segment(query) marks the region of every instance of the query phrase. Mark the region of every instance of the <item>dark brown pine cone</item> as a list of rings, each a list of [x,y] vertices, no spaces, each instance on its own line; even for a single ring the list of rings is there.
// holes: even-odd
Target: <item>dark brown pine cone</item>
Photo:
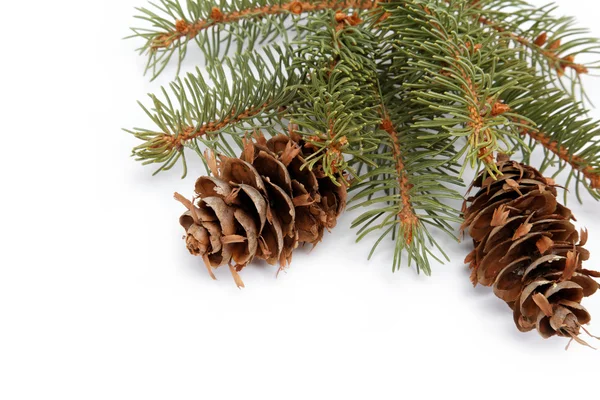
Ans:
[[[587,231],[578,232],[572,222],[574,218],[570,210],[557,202],[557,192],[553,180],[543,177],[535,168],[500,157],[497,165],[501,174],[497,180],[484,173],[476,178],[472,186],[481,189],[465,202],[463,230],[467,230],[473,239],[475,247],[464,262],[470,263],[472,283],[493,286],[495,294],[506,302],[514,312],[514,319],[518,329],[524,332],[536,328],[545,339],[554,335],[572,338],[581,343],[585,343],[578,336],[583,326],[591,320],[590,314],[581,304],[582,299],[595,293],[600,285],[591,277],[599,277],[600,273],[582,268],[582,262],[589,259],[589,252],[583,248],[587,239]]]
[[[310,151],[299,137],[280,135],[267,140],[261,136],[255,137],[254,141],[246,141],[242,155],[238,158],[221,157],[218,161],[213,157],[209,157],[209,166],[213,175],[200,177],[195,184],[196,199],[191,201],[176,193],[175,197],[189,209],[179,219],[186,232],[186,245],[191,254],[202,257],[211,277],[215,278],[211,268],[223,265],[228,265],[237,285],[244,287],[238,272],[255,258],[264,259],[271,265],[279,263],[282,268],[290,263],[293,250],[301,243],[316,244],[321,241],[325,229],[333,228],[345,206],[347,193],[344,184],[338,186],[322,173],[321,166],[317,163],[313,169],[302,168]]]

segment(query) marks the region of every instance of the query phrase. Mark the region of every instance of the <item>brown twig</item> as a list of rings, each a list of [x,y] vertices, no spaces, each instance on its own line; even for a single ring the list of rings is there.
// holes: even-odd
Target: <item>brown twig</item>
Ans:
[[[492,136],[490,128],[485,127],[485,121],[481,111],[477,105],[480,103],[476,86],[472,81],[471,77],[466,74],[467,73],[460,67],[462,77],[467,84],[463,86],[468,96],[467,101],[471,103],[468,107],[469,117],[470,121],[466,124],[473,130],[469,138],[469,143],[472,148],[477,148],[480,142],[488,142],[492,140]],[[486,165],[490,165],[494,163],[493,150],[488,149],[488,146],[484,146],[478,150],[478,156]]]
[[[251,107],[241,113],[237,113],[235,109],[227,116],[217,122],[211,121],[205,123],[199,127],[189,126],[185,126],[175,135],[168,133],[163,133],[159,138],[158,143],[167,143],[168,149],[175,149],[179,150],[183,148],[184,143],[190,140],[201,137],[212,132],[218,131],[229,125],[234,124],[242,120],[254,117],[270,107],[270,103],[267,102],[259,106]]]
[[[568,149],[552,139],[544,133],[529,129],[523,127],[520,131],[521,136],[528,136],[533,140],[541,145],[546,149],[559,157],[559,159],[569,164],[574,169],[581,172],[586,178],[590,180],[590,186],[595,189],[600,189],[600,171],[588,165],[585,159],[579,156],[569,154]],[[499,101],[490,104],[491,108],[491,115],[496,116],[512,111],[509,106]],[[520,121],[520,125],[527,125],[527,121]],[[510,119],[514,122],[519,122],[514,117]]]
[[[546,149],[554,154],[561,160],[569,164],[574,169],[581,172],[584,176],[586,178],[590,180],[590,187],[594,189],[600,189],[600,171],[588,165],[585,159],[579,156],[570,154],[567,148],[561,145],[556,141],[553,140],[544,133],[524,128],[523,128],[520,133],[525,136],[528,136],[540,144]]]
[[[398,217],[403,227],[405,240],[408,246],[412,243],[413,237],[413,230],[419,223],[418,217],[415,213],[411,203],[411,197],[410,192],[413,186],[410,182],[406,172],[400,144],[399,145],[398,135],[391,120],[390,121],[389,117],[384,109],[384,116],[381,124],[381,128],[388,133],[392,141],[392,150],[395,161],[398,178],[399,192],[401,199],[402,207],[398,214]]]
[[[162,48],[168,48],[175,42],[185,38],[189,40],[195,37],[199,32],[207,29],[220,23],[233,23],[244,19],[259,18],[269,15],[274,15],[287,13],[298,14],[313,12],[329,9],[336,10],[341,10],[350,8],[355,9],[372,9],[377,7],[377,0],[326,0],[319,2],[311,2],[294,0],[289,2],[224,13],[218,7],[213,7],[210,18],[191,22],[180,20],[176,21],[174,30],[169,32],[165,32],[158,35],[152,41],[151,49],[156,50]],[[350,17],[349,22],[353,23],[358,21],[358,17]]]
[[[579,156],[569,154],[568,149],[552,139],[544,133],[523,127],[520,131],[521,136],[528,136],[533,140],[541,145],[546,149],[559,157],[559,159],[569,164],[574,169],[581,172],[586,178],[590,180],[590,186],[594,189],[600,189],[600,172],[587,164],[586,160]],[[510,106],[498,101],[491,105],[492,109],[492,115],[497,116],[511,111]],[[527,125],[527,121],[521,121],[520,125]],[[517,122],[516,118],[511,118],[512,122]]]
[[[504,27],[484,16],[479,16],[478,21],[482,24],[489,27],[499,33],[505,34],[512,40],[526,47],[532,48],[536,47],[539,48],[543,56],[550,60],[557,72],[559,76],[563,75],[566,68],[570,68],[576,71],[577,74],[586,74],[590,71],[584,65],[575,63],[573,54],[562,58],[555,52],[561,45],[560,39],[548,44],[546,48],[542,48],[547,42],[548,35],[544,32],[533,41],[521,35],[509,31]],[[473,7],[478,6],[478,1],[476,0],[471,3]],[[452,0],[444,0],[450,5]]]
[[[555,52],[561,46],[561,41],[557,40],[549,44],[545,48],[541,47],[546,44],[547,38],[547,33],[543,33],[532,42],[532,41],[520,35],[508,31],[484,16],[479,17],[479,22],[493,29],[499,33],[505,33],[513,40],[526,47],[532,48],[534,46],[539,48],[542,55],[550,61],[560,76],[562,76],[566,68],[570,68],[576,71],[577,74],[585,74],[589,72],[585,65],[574,63],[574,56],[570,55],[565,57],[561,57]]]
[[[469,121],[467,125],[472,131],[468,138],[469,145],[473,148],[477,148],[481,142],[485,143],[493,141],[493,136],[490,128],[486,126],[484,117],[485,113],[480,109],[479,104],[481,103],[477,85],[473,82],[472,78],[462,66],[460,62],[460,54],[461,50],[454,50],[455,66],[464,82],[462,85],[463,89],[466,94],[467,108],[469,115]],[[495,165],[493,154],[493,150],[487,145],[478,149],[478,158],[483,161],[486,165]],[[482,48],[481,44],[476,44],[472,46],[467,42],[467,50],[471,52],[477,52]],[[434,26],[439,32],[443,32],[441,28]],[[492,115],[495,109],[492,105]],[[452,75],[450,71],[446,73]],[[449,36],[446,40],[450,41]]]

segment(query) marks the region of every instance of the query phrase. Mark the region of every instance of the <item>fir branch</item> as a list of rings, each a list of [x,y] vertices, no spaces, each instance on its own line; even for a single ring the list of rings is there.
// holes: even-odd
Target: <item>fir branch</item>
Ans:
[[[376,167],[366,164],[366,172],[359,175],[356,183],[349,189],[354,193],[351,200],[352,208],[370,207],[352,222],[352,227],[359,227],[357,240],[361,240],[371,233],[381,232],[369,256],[371,257],[383,239],[390,236],[395,241],[393,263],[394,272],[400,267],[402,260],[402,253],[406,252],[409,266],[414,262],[418,270],[431,274],[430,259],[442,261],[437,254],[447,257],[427,228],[427,225],[445,232],[454,237],[451,222],[459,223],[458,211],[449,205],[442,203],[443,199],[459,200],[463,197],[449,186],[462,185],[461,181],[458,177],[457,165],[452,160],[452,151],[440,142],[424,141],[419,138],[420,132],[410,122],[406,108],[410,103],[403,101],[395,96],[382,101],[393,104],[393,110],[382,104],[381,111],[384,115],[381,120],[381,126],[374,133],[380,144],[379,149],[366,155]]]
[[[528,81],[525,90],[508,90],[502,93],[501,100],[510,105],[510,111],[506,115],[511,125],[517,129],[519,134],[526,142],[514,142],[523,154],[524,162],[531,164],[530,154],[538,145],[544,149],[543,158],[538,168],[543,172],[549,167],[557,164],[558,168],[555,173],[554,178],[564,169],[568,169],[569,173],[564,186],[569,187],[574,181],[575,193],[581,202],[580,186],[584,186],[594,198],[600,199],[599,181],[600,169],[600,122],[587,117],[587,110],[579,103],[573,101],[572,97],[556,87],[544,77],[539,77],[534,81]]]
[[[534,79],[523,71],[523,64],[515,61],[515,50],[501,46],[477,24],[458,25],[458,21],[469,21],[474,12],[467,8],[449,9],[445,7],[427,7],[423,1],[415,1],[416,6],[392,7],[386,10],[390,15],[380,26],[387,31],[384,43],[389,43],[384,56],[397,80],[407,91],[407,99],[422,106],[413,115],[415,126],[422,128],[422,139],[436,136],[440,141],[450,137],[457,147],[456,160],[465,155],[473,168],[481,161],[492,175],[496,172],[493,153],[502,149],[508,150],[513,146],[512,141],[518,141],[518,130],[507,123],[506,114],[493,112],[492,106],[502,93],[513,88],[518,88],[528,79]],[[463,138],[467,138],[464,143],[459,142]],[[406,60],[403,64],[397,60]]]
[[[548,43],[548,32],[543,32],[536,37],[535,40],[530,40],[523,36],[507,31],[507,29],[499,25],[495,22],[481,15],[478,20],[483,24],[490,27],[500,34],[505,34],[514,41],[536,52],[548,60],[549,65],[555,69],[560,78],[568,68],[573,69],[577,75],[586,74],[590,71],[586,66],[574,62],[575,56],[573,55],[562,57],[557,53],[562,44],[560,39]]]
[[[265,57],[247,54],[232,60],[226,60],[225,66],[216,66],[210,69],[211,82],[207,82],[199,70],[194,74],[190,74],[184,79],[179,78],[171,84],[172,96],[163,88],[162,93],[162,101],[158,96],[150,95],[153,106],[151,110],[139,103],[158,129],[137,128],[127,131],[144,142],[133,149],[133,156],[145,164],[158,163],[162,165],[155,173],[172,168],[181,158],[185,176],[186,166],[184,152],[185,147],[191,148],[205,161],[201,146],[210,149],[217,153],[234,156],[235,152],[226,137],[230,137],[238,147],[242,148],[242,137],[249,131],[264,129],[269,133],[274,133],[284,125],[280,114],[281,108],[293,103],[295,95],[294,87],[298,82],[299,76],[288,73],[292,55],[290,49],[275,47],[267,51]],[[231,84],[227,77],[226,71],[232,75]]]
[[[135,37],[143,38],[145,42],[139,52],[148,56],[147,71],[152,70],[152,79],[156,78],[166,67],[173,56],[178,52],[178,70],[186,54],[188,43],[195,39],[205,54],[207,63],[213,63],[221,58],[220,44],[225,43],[226,53],[234,39],[237,43],[237,53],[252,49],[256,41],[261,37],[266,42],[281,36],[287,41],[287,34],[291,27],[284,26],[287,16],[293,16],[294,26],[306,15],[329,10],[360,9],[369,9],[375,6],[376,0],[307,0],[303,1],[237,0],[230,3],[214,3],[202,1],[188,1],[186,5],[188,12],[186,13],[179,0],[161,0],[160,5],[154,4],[155,10],[141,8],[139,18],[151,23],[154,28],[132,28]]]
[[[562,161],[569,164],[573,169],[580,172],[585,178],[589,180],[589,185],[591,189],[600,190],[600,169],[597,167],[591,167],[589,162],[581,156],[571,154],[568,148],[551,139],[547,134],[529,129],[523,129],[522,134],[528,136],[556,156]]]
[[[441,138],[449,136],[459,137],[467,134],[468,156],[476,158],[493,167],[493,152],[506,152],[515,146],[521,149],[526,159],[533,148],[539,144],[546,147],[542,170],[558,161],[560,166],[569,165],[573,168],[566,183],[576,182],[577,197],[582,183],[594,197],[599,198],[596,174],[600,165],[599,125],[585,116],[586,110],[563,91],[554,88],[547,75],[539,76],[536,70],[522,62],[519,49],[504,46],[482,26],[465,24],[457,26],[457,21],[467,21],[478,13],[472,7],[456,8],[447,11],[440,7],[423,7],[424,2],[418,2],[417,7],[389,10],[390,16],[382,25],[400,26],[400,20],[411,20],[395,31],[399,44],[391,49],[388,58],[409,60],[405,64],[391,63],[395,74],[402,77],[404,87],[409,88],[409,98],[425,107],[414,114],[416,124],[425,130],[422,139],[431,134]],[[457,157],[466,151],[464,147],[458,149]],[[529,144],[524,142],[524,138],[530,138]],[[495,175],[492,168],[488,173]],[[498,146],[501,141],[505,147]]]
[[[352,208],[369,207],[353,222],[352,227],[359,227],[357,241],[376,231],[383,232],[374,245],[371,255],[385,237],[390,236],[395,240],[393,270],[400,267],[403,252],[407,252],[409,265],[415,263],[418,269],[430,273],[429,257],[437,258],[435,249],[443,255],[425,226],[431,225],[450,233],[452,229],[449,223],[458,220],[458,212],[430,197],[461,199],[459,194],[443,186],[443,182],[459,184],[456,171],[452,171],[452,162],[448,163],[449,149],[436,139],[422,141],[417,138],[418,129],[409,128],[407,103],[398,99],[401,92],[388,87],[381,91],[377,63],[378,43],[370,29],[381,16],[369,16],[362,24],[356,15],[330,12],[322,16],[312,16],[306,29],[310,31],[303,39],[297,53],[295,67],[307,73],[308,81],[299,84],[298,93],[300,100],[292,117],[308,146],[315,150],[307,159],[307,167],[311,167],[320,159],[324,174],[331,176],[332,172],[344,170],[355,177],[350,188]],[[396,108],[393,112],[385,105],[384,92]],[[403,132],[396,130],[393,120],[404,125]]]
[[[273,104],[271,99],[267,99],[266,103],[256,106],[250,106],[242,110],[232,110],[229,114],[216,119],[204,122],[199,125],[189,125],[183,124],[177,127],[175,132],[166,131],[160,132],[141,131],[136,132],[132,132],[136,138],[146,141],[134,149],[134,155],[140,160],[156,162],[160,162],[169,157],[175,152],[182,152],[184,147],[197,139],[205,137],[209,138],[215,133],[244,121],[254,119],[266,111],[273,108]],[[160,111],[163,107],[155,98],[156,111]],[[189,76],[188,79],[193,79],[193,76]]]
[[[224,13],[217,7],[213,5],[209,19],[201,19],[191,22],[181,19],[175,22],[174,30],[165,32],[157,36],[152,46],[154,50],[165,47],[169,47],[176,41],[184,39],[189,40],[193,39],[200,31],[208,29],[220,23],[224,24],[237,22],[247,19],[260,19],[266,16],[288,13],[295,14],[309,13],[317,11],[328,10],[340,10],[350,8],[371,8],[374,3],[369,1],[353,0],[345,0],[341,1],[333,0],[327,0],[315,2],[294,0],[278,4],[273,4]]]
[[[574,27],[574,19],[569,17],[555,17],[556,6],[550,4],[540,8],[522,0],[479,0],[466,2],[467,6],[477,13],[474,17],[478,22],[494,31],[501,38],[505,38],[513,42],[520,53],[529,60],[532,66],[537,67],[542,74],[552,80],[565,76],[574,83],[571,87],[566,87],[561,79],[555,80],[569,95],[574,95],[574,90],[580,82],[581,75],[587,74],[589,70],[598,68],[597,56],[600,52],[600,42],[595,38],[589,37],[589,30]],[[586,64],[576,63],[575,59],[587,55],[592,55],[597,59],[593,62]],[[456,1],[444,0],[451,5]],[[574,73],[566,75],[567,70]]]
[[[312,168],[318,161],[327,175],[334,180],[340,170],[350,175],[354,174],[344,155],[360,160],[367,149],[374,149],[378,146],[370,137],[372,128],[378,124],[379,119],[374,107],[373,81],[376,77],[376,67],[373,57],[373,47],[375,42],[372,34],[359,25],[361,21],[356,14],[348,15],[346,13],[329,11],[321,16],[312,16],[305,29],[310,32],[305,37],[296,52],[294,68],[308,76],[307,81],[300,84],[298,88],[298,105],[290,114],[292,122],[298,125],[298,131],[314,152],[307,160],[307,166]]]
[[[408,265],[415,264],[418,271],[431,272],[430,259],[440,260],[439,254],[447,258],[428,229],[434,227],[453,236],[451,222],[459,222],[458,211],[443,203],[440,199],[453,199],[458,201],[462,197],[454,190],[447,186],[461,185],[456,163],[452,159],[452,147],[449,140],[436,137],[421,138],[421,131],[415,123],[415,113],[421,106],[410,100],[402,77],[396,76],[398,58],[384,44],[397,43],[386,29],[392,24],[397,33],[397,21],[385,9],[366,16],[364,26],[374,29],[379,38],[373,58],[377,64],[377,71],[368,82],[371,87],[360,92],[370,96],[377,122],[370,134],[371,139],[377,146],[373,149],[365,149],[361,159],[354,158],[350,165],[356,165],[359,173],[350,190],[353,194],[350,201],[351,209],[367,207],[365,211],[353,221],[352,226],[359,227],[357,240],[361,240],[372,233],[381,232],[371,251],[370,258],[386,236],[394,240],[393,270],[398,270],[406,253]]]

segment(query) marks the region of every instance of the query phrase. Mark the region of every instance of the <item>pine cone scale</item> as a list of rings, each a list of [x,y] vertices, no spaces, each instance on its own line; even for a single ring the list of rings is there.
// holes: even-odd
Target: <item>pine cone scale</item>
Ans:
[[[266,183],[270,200],[270,206],[277,216],[280,222],[282,230],[282,234],[285,235],[289,234],[292,230],[294,226],[296,213],[295,212],[295,208],[292,200],[286,191],[278,185],[271,182],[269,178],[264,178],[264,182]]]

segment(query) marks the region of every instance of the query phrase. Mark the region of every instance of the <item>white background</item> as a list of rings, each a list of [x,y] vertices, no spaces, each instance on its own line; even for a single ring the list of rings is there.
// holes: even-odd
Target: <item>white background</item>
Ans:
[[[78,1],[34,1],[5,1],[1,7],[0,118],[2,149],[0,160],[0,399],[226,399],[235,398],[286,399],[328,398],[367,399],[449,397],[456,394],[461,398],[596,397],[599,353],[576,345],[565,353],[566,339],[542,340],[536,333],[520,334],[514,326],[510,310],[486,288],[472,289],[463,259],[471,244],[458,245],[440,236],[453,262],[434,266],[434,277],[417,276],[412,268],[391,274],[390,248],[382,248],[370,262],[365,259],[373,241],[356,244],[349,227],[353,214],[344,215],[336,229],[311,253],[298,250],[291,269],[276,280],[274,267],[249,267],[241,274],[248,288],[238,291],[227,270],[217,270],[218,281],[211,281],[200,261],[186,252],[177,219],[183,208],[171,198],[174,191],[191,194],[194,178],[203,172],[196,162],[187,180],[179,180],[180,170],[151,177],[151,168],[143,168],[128,156],[136,141],[120,128],[151,125],[135,102],[170,80],[173,70],[152,84],[142,74],[144,59],[133,53],[139,42],[121,40],[133,23],[134,6],[146,5],[146,0]],[[586,196],[584,206],[569,202],[582,225],[589,227],[592,256],[587,268],[598,268],[600,236],[598,205]],[[562,0],[560,11],[574,16],[600,38],[597,18],[600,6],[593,0]],[[595,317],[590,330],[600,333],[600,299],[599,295],[584,302]],[[600,79],[587,79],[591,99],[600,104]],[[186,61],[200,62],[196,54]]]

